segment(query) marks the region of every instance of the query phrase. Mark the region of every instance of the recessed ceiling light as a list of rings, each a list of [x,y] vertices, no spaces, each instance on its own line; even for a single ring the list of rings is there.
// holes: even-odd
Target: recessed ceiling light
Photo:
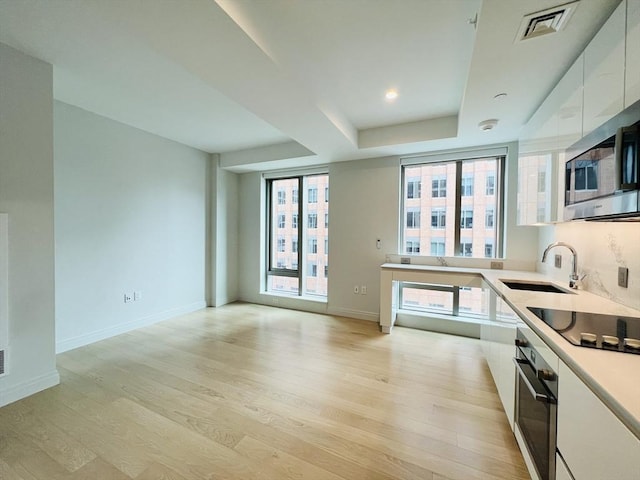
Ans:
[[[395,100],[398,96],[398,93],[396,89],[390,89],[385,92],[385,96],[386,100],[391,101]]]

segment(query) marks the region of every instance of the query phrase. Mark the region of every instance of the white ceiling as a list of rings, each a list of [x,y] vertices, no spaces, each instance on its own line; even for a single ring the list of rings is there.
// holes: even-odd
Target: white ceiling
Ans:
[[[221,165],[236,171],[299,166],[395,154],[408,154],[446,148],[464,147],[515,140],[520,129],[616,6],[620,0],[582,0],[566,29],[556,34],[514,43],[522,16],[566,2],[559,0],[144,0],[132,2],[121,0],[0,0],[0,41],[54,65],[54,95],[56,99],[208,152],[221,153]],[[481,133],[478,122],[491,118],[500,119],[496,129]],[[393,104],[384,100],[385,90],[396,87],[400,95]],[[493,99],[500,92],[509,94],[502,100]],[[476,28],[468,21],[478,15]]]

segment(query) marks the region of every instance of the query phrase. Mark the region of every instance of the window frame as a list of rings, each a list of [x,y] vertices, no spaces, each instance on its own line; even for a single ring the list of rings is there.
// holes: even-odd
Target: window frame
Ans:
[[[263,244],[265,248],[265,277],[264,293],[280,295],[284,292],[276,287],[268,289],[269,276],[298,278],[297,291],[287,291],[287,295],[296,298],[318,298],[326,300],[327,296],[307,289],[305,279],[310,273],[306,260],[307,255],[318,255],[309,253],[306,243],[308,240],[306,232],[307,228],[318,228],[318,214],[314,206],[312,211],[308,211],[307,203],[318,204],[317,187],[308,185],[307,179],[318,176],[326,176],[328,181],[329,172],[319,170],[306,173],[293,173],[289,175],[273,175],[263,174],[265,199],[264,207],[266,211],[265,221],[266,235]],[[298,216],[297,235],[293,236],[291,243],[291,253],[297,254],[296,260],[292,260],[292,266],[280,269],[274,256],[277,249],[277,243],[278,212],[274,208],[280,205],[276,188],[274,192],[274,182],[283,180],[297,180],[297,185],[292,188],[292,201],[293,209],[292,218]],[[315,216],[316,227],[309,227],[301,223],[301,219],[309,220],[311,214]],[[309,202],[306,194],[310,190],[315,190],[314,202]],[[328,185],[325,189],[325,195],[328,201]],[[289,243],[285,241],[285,252]],[[301,197],[298,192],[304,192]],[[328,257],[325,266],[328,267]],[[317,269],[317,260],[314,260]]]
[[[444,152],[439,154],[419,155],[402,158],[400,164],[401,171],[400,180],[401,198],[400,209],[400,215],[399,248],[406,246],[405,229],[414,227],[407,227],[407,214],[410,208],[407,204],[407,193],[405,187],[407,179],[405,170],[411,167],[441,164],[456,164],[454,189],[451,194],[455,196],[455,206],[453,223],[456,227],[454,231],[454,242],[453,253],[455,257],[461,256],[461,223],[462,199],[468,197],[462,195],[463,163],[486,159],[496,159],[496,168],[488,173],[494,180],[494,195],[486,195],[495,197],[494,218],[495,242],[494,246],[495,258],[503,258],[504,254],[505,225],[505,199],[506,163],[509,149],[505,146],[492,148],[463,151]],[[439,188],[442,175],[434,176],[433,181],[437,178]],[[399,251],[399,255],[408,255],[403,251]],[[445,182],[449,183],[447,177],[444,177]],[[441,198],[440,194],[436,197],[431,198]],[[474,177],[472,185],[476,182]],[[433,256],[420,253],[420,255]],[[447,197],[450,192],[446,191]]]

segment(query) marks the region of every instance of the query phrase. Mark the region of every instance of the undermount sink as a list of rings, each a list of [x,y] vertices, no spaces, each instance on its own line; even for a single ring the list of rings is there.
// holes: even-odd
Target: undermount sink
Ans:
[[[515,280],[505,280],[501,279],[500,281],[504,284],[510,289],[540,292],[558,293],[565,294],[572,294],[574,293],[560,288],[550,283],[542,282],[537,283]]]

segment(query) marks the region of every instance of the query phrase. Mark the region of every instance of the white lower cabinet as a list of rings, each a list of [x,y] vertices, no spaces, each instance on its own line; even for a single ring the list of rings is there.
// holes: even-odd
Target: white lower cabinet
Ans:
[[[565,462],[569,472],[563,471],[564,465],[557,469],[557,480],[569,479],[584,480],[614,479],[619,480],[640,480],[640,441],[574,373],[565,363],[559,362],[559,382],[557,428],[557,448]]]
[[[555,480],[576,480],[572,476],[560,455],[556,454],[556,476]]]
[[[481,340],[482,348],[486,358],[500,398],[512,429],[514,428],[515,369],[513,361],[515,346],[517,315],[507,304],[492,291],[490,291],[492,308],[489,322],[481,326]]]

